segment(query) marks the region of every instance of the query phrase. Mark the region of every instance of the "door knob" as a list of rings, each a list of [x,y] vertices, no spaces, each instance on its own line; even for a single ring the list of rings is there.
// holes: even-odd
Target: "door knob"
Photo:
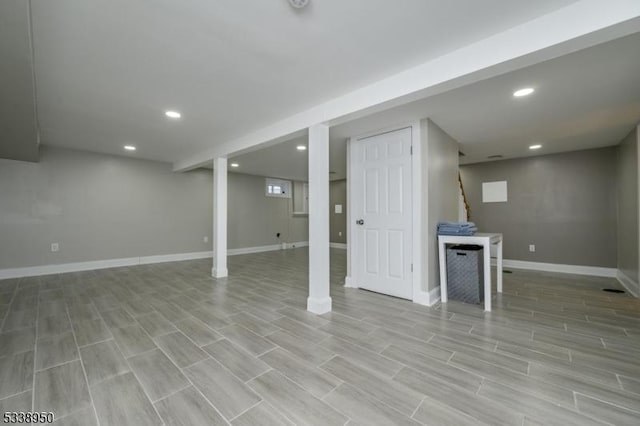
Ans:
[[[356,224],[359,225],[364,225],[364,220],[362,219],[358,219],[360,220],[356,220]]]

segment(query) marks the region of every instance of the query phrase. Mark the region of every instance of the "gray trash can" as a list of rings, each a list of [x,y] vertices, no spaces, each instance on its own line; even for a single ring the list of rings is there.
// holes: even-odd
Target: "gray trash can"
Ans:
[[[447,283],[448,295],[449,299],[470,303],[478,304],[484,301],[484,277],[483,254],[483,247],[475,245],[455,245],[447,248],[446,254],[447,272]]]

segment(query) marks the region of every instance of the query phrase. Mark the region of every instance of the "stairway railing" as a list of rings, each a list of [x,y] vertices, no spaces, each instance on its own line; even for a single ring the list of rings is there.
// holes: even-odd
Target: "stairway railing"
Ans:
[[[460,188],[462,195],[466,213],[466,220],[469,221],[471,220],[471,211],[466,194],[464,190],[460,172],[459,174],[458,172],[458,179]]]

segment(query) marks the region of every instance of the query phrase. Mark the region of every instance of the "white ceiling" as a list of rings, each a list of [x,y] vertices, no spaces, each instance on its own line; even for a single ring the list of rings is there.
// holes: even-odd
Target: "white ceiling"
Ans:
[[[306,10],[293,10],[286,0],[157,0],[152,3],[142,0],[31,0],[39,119],[42,143],[121,155],[124,143],[138,146],[137,157],[169,161],[197,152],[349,91],[573,3],[569,0],[539,0],[532,2],[505,0],[455,0],[404,0],[400,3],[386,0],[312,0]],[[177,109],[184,114],[180,121],[170,121],[163,116],[164,109]]]
[[[635,34],[441,94],[369,116],[332,128],[331,136],[337,139],[410,120],[429,117],[459,142],[461,151],[465,153],[461,163],[487,161],[487,156],[499,154],[509,158],[593,148],[617,144],[640,120],[640,33]],[[511,93],[522,87],[532,87],[537,90],[528,97],[514,98]],[[532,152],[527,148],[532,144],[543,144],[542,150]]]
[[[279,144],[230,158],[229,163],[237,163],[240,167],[228,169],[234,172],[302,181],[308,181],[308,151],[297,151],[297,145],[307,146],[307,136],[302,136]],[[332,138],[330,142],[330,180],[346,179],[346,142],[344,138]]]
[[[640,34],[639,33],[497,77],[492,78],[448,92],[378,113],[331,128],[330,169],[335,172],[330,179],[346,178],[346,138],[426,117],[430,118],[460,142],[460,150],[466,154],[461,159],[462,164],[486,161],[488,156],[499,154],[507,158],[513,158],[601,147],[618,144],[640,120]],[[239,172],[300,180],[307,180],[307,155],[296,150],[296,145],[306,143],[304,137],[235,157],[231,161],[240,163]],[[521,87],[534,87],[537,92],[525,98],[513,98],[512,93]],[[527,148],[532,144],[543,144],[543,149],[532,151]]]

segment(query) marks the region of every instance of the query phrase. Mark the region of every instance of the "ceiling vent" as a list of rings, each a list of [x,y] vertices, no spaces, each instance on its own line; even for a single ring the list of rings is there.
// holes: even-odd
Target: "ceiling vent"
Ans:
[[[303,8],[308,5],[309,1],[310,0],[289,0],[290,5],[295,8],[299,9]]]
[[[487,159],[499,159],[503,158],[503,155],[490,155],[492,156],[488,156]]]

